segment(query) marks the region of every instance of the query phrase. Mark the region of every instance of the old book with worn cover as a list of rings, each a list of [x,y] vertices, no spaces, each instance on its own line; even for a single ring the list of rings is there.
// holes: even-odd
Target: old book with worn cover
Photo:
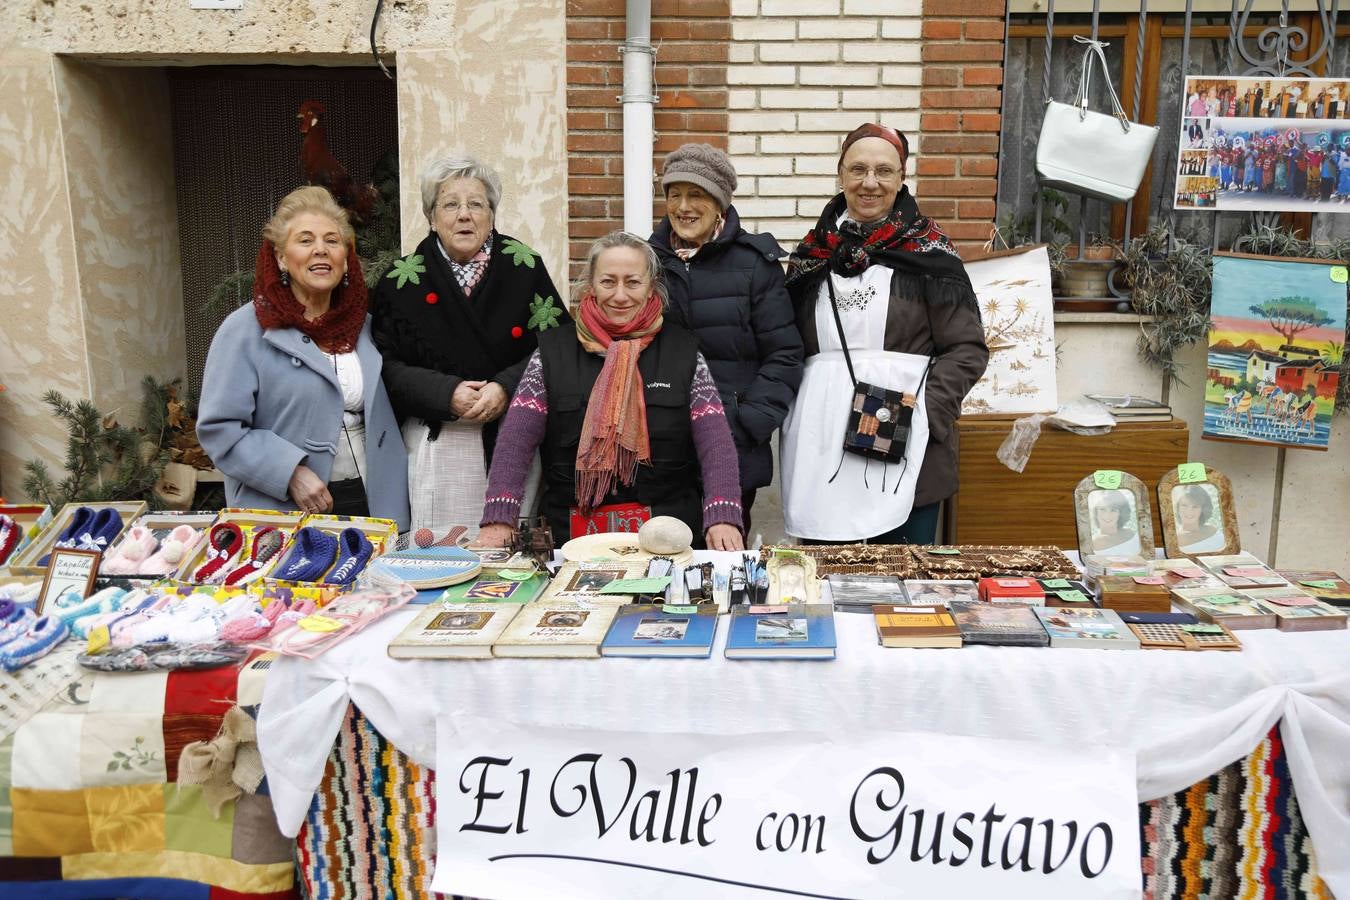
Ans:
[[[829,604],[786,604],[782,605],[739,605],[732,608],[725,655],[728,659],[833,659],[837,650],[833,618],[833,606]]]
[[[882,646],[890,648],[960,648],[962,644],[961,634],[950,612],[942,606],[912,606],[878,605],[872,608],[879,640]]]
[[[958,602],[951,604],[951,612],[965,643],[1043,647],[1048,645],[1049,639],[1031,607],[1016,605],[997,605],[981,602]]]
[[[493,655],[500,657],[598,658],[600,645],[618,609],[618,604],[607,602],[594,603],[580,600],[538,600],[523,606],[493,647]]]
[[[605,604],[616,607],[630,602],[632,597],[628,595],[602,594],[602,589],[611,582],[617,580],[643,577],[647,569],[647,559],[637,561],[619,560],[569,561],[564,563],[552,580],[542,598],[545,603],[560,600],[574,600]]]
[[[718,619],[716,607],[711,605],[691,606],[675,608],[649,604],[629,604],[620,607],[600,648],[601,656],[632,657],[668,657],[705,658],[710,656]]]
[[[495,571],[479,577],[473,581],[451,586],[444,591],[439,599],[445,602],[507,602],[517,604],[527,603],[537,598],[549,583],[548,577],[541,573],[523,579],[503,578]]]
[[[487,659],[492,657],[492,645],[521,608],[519,604],[508,602],[466,602],[462,603],[438,603],[426,606],[388,646],[388,655],[395,658],[430,658]]]
[[[1032,610],[1048,633],[1051,648],[1125,649],[1136,650],[1140,648],[1140,642],[1131,630],[1124,624],[1114,610],[1094,608],[1042,608]]]
[[[1247,597],[1241,592],[1230,589],[1217,590],[1209,588],[1173,589],[1171,593],[1176,603],[1184,609],[1193,612],[1202,622],[1222,623],[1231,630],[1250,630],[1276,627],[1277,619],[1274,608],[1260,601]]]
[[[907,579],[904,583],[906,603],[913,606],[922,606],[941,605],[948,608],[952,602],[959,601],[975,602],[979,600],[978,589],[976,582],[969,580],[917,579]]]
[[[830,590],[830,598],[837,610],[869,612],[874,605],[903,602],[904,594],[901,580],[897,576],[882,575],[831,574],[826,577]]]

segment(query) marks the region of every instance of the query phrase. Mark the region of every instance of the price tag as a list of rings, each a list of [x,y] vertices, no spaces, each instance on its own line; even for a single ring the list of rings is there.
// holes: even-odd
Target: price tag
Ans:
[[[1330,270],[1330,278],[1333,282],[1343,284],[1350,280],[1350,269],[1344,266],[1333,266]]]
[[[1314,598],[1306,596],[1295,596],[1294,595],[1281,597],[1267,597],[1263,599],[1281,606],[1290,607],[1305,607],[1317,605],[1318,601]]]
[[[598,593],[607,594],[631,595],[638,594],[651,594],[663,592],[670,583],[671,579],[668,575],[658,577],[651,577],[616,579],[603,586]]]
[[[533,571],[509,569],[505,569],[497,571],[497,576],[502,579],[519,582],[527,581],[536,575]]]
[[[109,628],[105,625],[100,625],[89,630],[87,652],[90,654],[97,654],[109,644],[110,638]]]
[[[1199,602],[1203,602],[1218,606],[1224,606],[1244,602],[1244,599],[1238,596],[1230,594],[1219,594],[1199,598]]]
[[[666,604],[662,606],[662,612],[674,614],[697,614],[697,605],[676,605]]]
[[[1043,587],[1049,589],[1070,589],[1072,584],[1066,579],[1048,579],[1042,581]]]
[[[1117,470],[1096,470],[1093,475],[1094,483],[1098,488],[1108,490],[1118,489],[1121,485],[1123,472]]]
[[[935,555],[952,556],[961,554],[961,549],[950,547],[934,547],[928,548],[927,552]]]
[[[1299,584],[1309,587],[1330,590],[1335,590],[1338,586],[1337,582],[1333,580],[1301,580]]]
[[[1134,576],[1133,580],[1136,584],[1152,586],[1159,585],[1157,586],[1165,585],[1165,579],[1160,576]]]
[[[1181,579],[1201,578],[1205,576],[1205,572],[1201,569],[1197,568],[1181,568],[1173,570],[1172,574]]]
[[[1203,482],[1207,481],[1207,474],[1206,469],[1203,463],[1195,462],[1189,462],[1178,465],[1177,469],[1178,473],[1178,480],[1180,484],[1187,484]]]
[[[1058,597],[1065,602],[1082,603],[1086,603],[1091,602],[1091,598],[1079,590],[1061,590],[1055,592]]]
[[[1184,631],[1195,634],[1221,634],[1225,631],[1220,625],[1199,623],[1201,624],[1184,624],[1179,627]]]
[[[344,623],[322,615],[311,615],[300,619],[296,623],[299,628],[310,632],[327,633],[339,630],[344,627]]]

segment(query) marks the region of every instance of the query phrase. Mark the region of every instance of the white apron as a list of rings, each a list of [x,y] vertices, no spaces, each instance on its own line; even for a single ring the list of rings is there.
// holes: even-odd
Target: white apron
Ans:
[[[481,425],[460,421],[444,421],[436,441],[428,440],[429,428],[423,419],[411,418],[403,425],[402,432],[408,455],[408,475],[411,515],[410,533],[425,526],[439,537],[456,525],[466,525],[470,539],[477,535],[483,512],[487,486]],[[536,453],[526,482],[521,515],[530,514],[536,503],[541,474],[540,456]]]
[[[920,387],[929,357],[882,350],[892,270],[874,265],[858,277],[844,278],[831,274],[840,306],[840,315],[857,379],[891,390],[918,393],[904,462],[884,463],[842,450],[853,390],[824,282],[816,301],[815,326],[821,352],[807,358],[802,383],[780,437],[781,482],[786,531],[793,536],[819,540],[853,541],[877,535],[901,526],[908,520],[928,440],[925,387]]]

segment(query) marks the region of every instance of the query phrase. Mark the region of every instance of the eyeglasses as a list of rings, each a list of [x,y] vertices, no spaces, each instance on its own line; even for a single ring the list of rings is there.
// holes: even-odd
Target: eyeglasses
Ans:
[[[857,163],[844,170],[843,174],[846,180],[853,182],[863,182],[869,174],[873,175],[878,182],[885,183],[893,181],[900,173],[896,168],[884,165],[870,168]]]
[[[476,217],[483,214],[489,210],[489,206],[485,201],[475,200],[471,200],[462,205],[458,200],[448,200],[439,205],[442,210],[456,216],[462,208],[466,209],[470,215]]]

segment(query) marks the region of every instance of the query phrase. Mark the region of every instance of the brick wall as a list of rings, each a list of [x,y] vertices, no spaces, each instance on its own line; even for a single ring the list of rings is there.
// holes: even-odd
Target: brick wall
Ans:
[[[841,137],[863,121],[881,121],[913,135],[920,125],[921,0],[731,0],[733,42],[728,70],[730,117],[730,150],[741,179],[735,203],[750,229],[771,232],[789,248],[814,224],[825,201],[837,192],[836,167]],[[910,162],[911,191],[917,187]]]
[[[917,169],[923,183],[923,210],[938,219],[964,252],[987,242],[995,218],[1004,46],[1004,0],[923,0],[921,117]]]
[[[567,7],[567,67],[569,186],[569,253],[573,278],[591,240],[623,225],[622,107],[617,98],[622,92],[622,63],[619,48],[625,37],[624,0],[569,0]],[[652,43],[657,46],[655,78],[659,101],[654,112],[655,142],[653,172],[659,172],[665,153],[686,142],[706,142],[727,149],[727,64],[730,39],[729,0],[652,0]],[[664,208],[658,200],[655,215],[664,215]]]

